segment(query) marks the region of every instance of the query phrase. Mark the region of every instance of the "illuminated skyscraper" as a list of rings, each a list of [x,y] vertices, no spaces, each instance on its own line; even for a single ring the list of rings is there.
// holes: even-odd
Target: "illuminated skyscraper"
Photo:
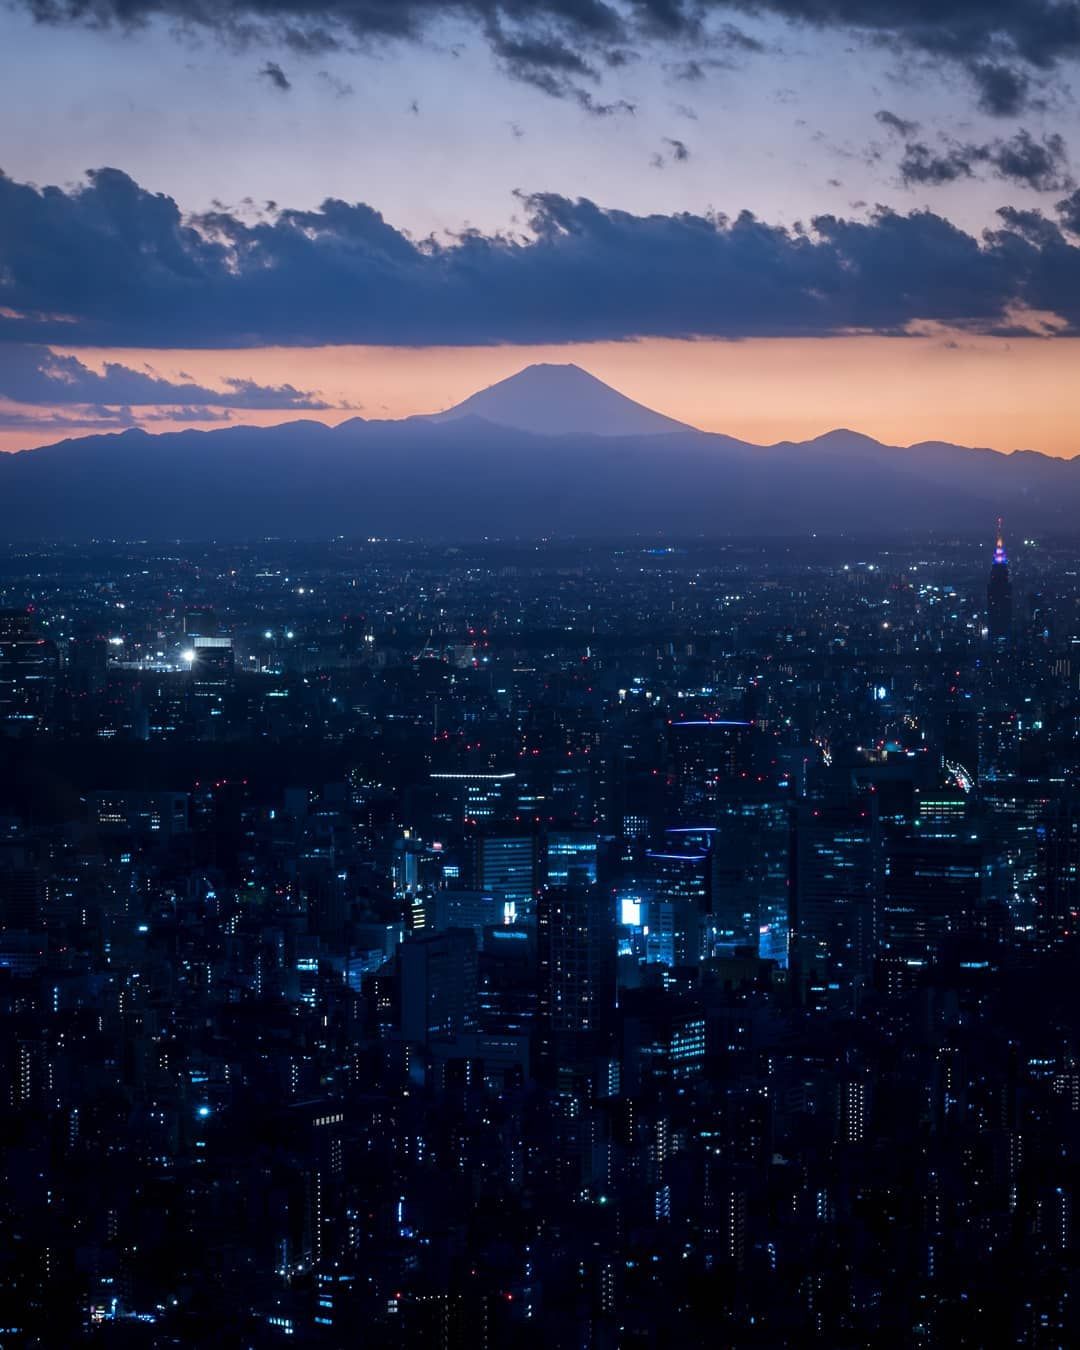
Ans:
[[[1008,560],[1003,538],[1003,524],[1000,517],[997,523],[997,536],[987,592],[987,615],[989,635],[993,643],[1006,643],[1011,639],[1013,614],[1011,581],[1009,575]]]
[[[0,720],[7,734],[18,734],[35,726],[52,702],[59,663],[56,645],[39,631],[33,609],[0,610]]]

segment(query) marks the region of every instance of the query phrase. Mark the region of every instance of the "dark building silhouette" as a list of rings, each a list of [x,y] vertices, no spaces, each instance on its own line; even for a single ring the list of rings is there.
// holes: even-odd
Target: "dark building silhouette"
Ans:
[[[537,904],[539,1054],[541,1064],[551,1078],[587,1070],[590,1061],[605,1049],[612,1026],[615,1002],[615,932],[613,899],[597,886],[572,880],[570,886],[543,888]]]
[[[792,839],[791,899],[790,922],[792,960],[797,979],[819,993],[831,985],[838,989],[850,988],[869,974],[875,948],[882,864],[881,836],[876,794],[866,792],[859,801],[841,805],[805,803],[796,810]]]
[[[673,722],[669,728],[677,805],[684,824],[712,824],[719,798],[733,781],[748,774],[751,766],[752,723],[740,720],[700,719]]]

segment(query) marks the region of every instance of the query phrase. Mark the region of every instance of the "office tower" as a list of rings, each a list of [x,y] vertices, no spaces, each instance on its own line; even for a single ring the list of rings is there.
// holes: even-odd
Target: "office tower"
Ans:
[[[483,825],[488,822],[506,817],[510,814],[517,775],[513,772],[463,771],[438,771],[429,773],[429,780],[435,792],[433,819],[435,823],[452,827]]]
[[[762,784],[737,786],[719,796],[715,830],[712,835],[712,859],[710,917],[714,943],[767,948],[783,947],[786,941],[790,844],[790,806],[785,794]]]
[[[648,919],[647,951],[649,960],[670,966],[695,965],[708,955],[708,913],[710,906],[712,870],[711,861],[712,829],[692,830],[677,828],[666,832],[663,847],[646,852],[648,901],[646,907]]]
[[[622,1090],[632,1096],[647,1088],[655,1089],[694,1078],[703,1071],[706,1052],[706,1022],[699,1005],[656,988],[629,990],[620,999],[620,1018],[622,1025]]]
[[[0,847],[0,929],[29,929],[35,927],[46,915],[46,888],[42,869],[34,864],[24,848],[17,846]]]
[[[1013,618],[1012,591],[1007,554],[1004,544],[1002,522],[999,517],[995,547],[987,591],[987,622],[990,639],[994,644],[1005,644],[1011,641]]]
[[[543,889],[537,903],[538,976],[540,1059],[550,1076],[579,1069],[605,1048],[611,1029],[615,1003],[615,922],[613,898],[598,887],[573,883],[567,887]]]
[[[506,915],[503,901],[489,892],[443,888],[433,892],[427,906],[430,916],[429,925],[433,930],[441,932],[454,928],[470,928],[476,933],[479,941],[485,928],[506,926]]]
[[[235,667],[235,657],[232,639],[228,637],[212,636],[195,636],[190,650],[192,654],[191,667],[196,696],[212,698],[232,684]]]
[[[844,988],[857,984],[868,974],[874,954],[876,917],[881,867],[881,842],[875,794],[868,793],[852,804],[835,806],[804,803],[797,808],[793,836],[790,925],[792,963],[800,980],[819,993],[829,984]]]
[[[53,699],[59,666],[59,655],[56,645],[39,631],[34,610],[27,608],[0,610],[0,728],[11,736],[32,731],[46,713]]]
[[[870,1086],[865,1076],[847,1077],[838,1084],[837,1103],[837,1123],[839,1139],[845,1144],[858,1144],[864,1140],[868,1123]]]
[[[400,1024],[402,1037],[409,1042],[425,1045],[432,1039],[454,1037],[477,1026],[477,947],[475,934],[470,930],[451,930],[443,933],[420,933],[407,938],[399,947],[400,995]]]
[[[885,876],[879,912],[878,937],[883,951],[923,960],[939,957],[948,938],[975,932],[983,897],[984,841],[980,831],[963,817],[936,822],[923,816],[908,828],[890,832],[885,851]]]
[[[1074,784],[1069,784],[1057,798],[1048,804],[1037,831],[1036,925],[1040,937],[1047,943],[1059,943],[1075,936],[1080,915],[1080,793]]]
[[[584,871],[590,884],[596,881],[598,839],[596,834],[583,831],[553,831],[548,833],[545,843],[545,884],[552,886],[564,886],[568,884],[571,870]]]
[[[685,824],[712,824],[719,796],[733,781],[748,776],[752,766],[752,722],[716,719],[672,722],[669,728],[670,748],[673,764],[677,808]]]
[[[511,921],[531,913],[537,888],[537,840],[531,835],[483,835],[476,840],[476,875],[478,888],[494,896],[502,903],[506,920]]]

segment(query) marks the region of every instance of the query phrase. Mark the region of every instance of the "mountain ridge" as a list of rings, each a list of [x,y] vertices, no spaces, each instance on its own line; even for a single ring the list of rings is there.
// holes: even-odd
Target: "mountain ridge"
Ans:
[[[263,428],[241,425],[150,434],[141,429],[76,438],[0,457],[0,539],[169,538],[251,538],[266,534],[318,537],[350,533],[448,539],[569,533],[609,537],[630,533],[751,534],[933,528],[984,530],[1001,513],[1018,529],[1071,529],[1080,509],[1078,462],[1027,450],[1006,452],[927,441],[900,448],[840,427],[808,441],[759,445],[681,424],[656,434],[644,408],[576,368],[548,367],[589,397],[570,400],[585,425],[553,435],[549,416],[540,429],[508,426],[477,415],[477,395],[444,414],[383,421],[352,417],[334,427],[307,417]],[[647,431],[631,435],[594,431],[596,411],[616,406]],[[506,392],[522,389],[512,378],[498,386],[504,416]],[[518,404],[519,420],[533,404],[528,397]]]

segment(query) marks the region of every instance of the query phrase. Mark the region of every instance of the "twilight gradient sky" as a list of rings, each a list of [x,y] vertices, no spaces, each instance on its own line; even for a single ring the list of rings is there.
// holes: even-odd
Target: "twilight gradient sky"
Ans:
[[[534,360],[573,360],[645,403],[700,426],[763,442],[849,425],[895,443],[931,438],[1071,455],[1080,451],[1080,196],[1072,175],[1080,115],[1072,88],[1080,65],[1080,6],[1069,0],[238,0],[0,0],[0,449],[18,449],[90,430],[407,414],[441,408]]]

